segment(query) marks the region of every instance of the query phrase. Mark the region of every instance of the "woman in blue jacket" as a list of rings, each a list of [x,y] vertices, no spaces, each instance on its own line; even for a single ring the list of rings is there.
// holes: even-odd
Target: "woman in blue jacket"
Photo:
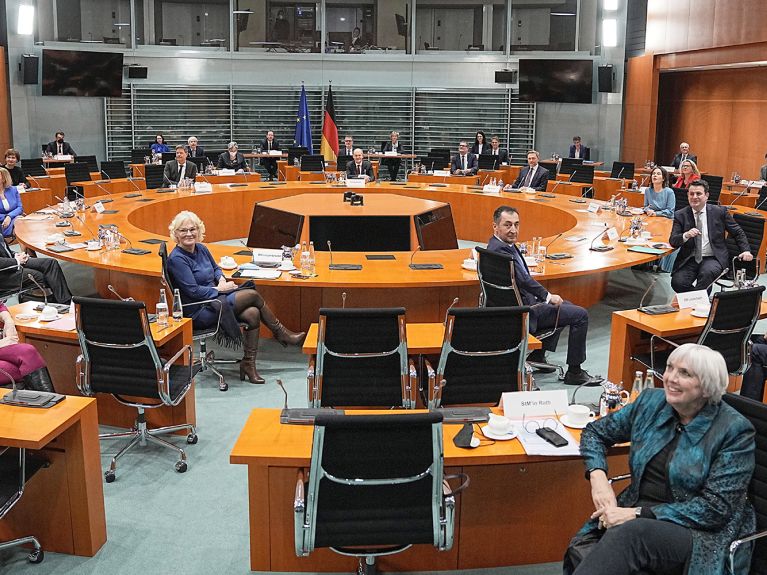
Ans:
[[[150,147],[152,154],[157,154],[168,153],[171,151],[169,146],[165,142],[164,137],[160,132],[156,136],[155,141]]]
[[[648,572],[669,574],[720,575],[725,573],[728,546],[732,540],[754,531],[755,513],[747,498],[747,490],[754,468],[754,430],[750,422],[721,400],[728,381],[725,361],[719,353],[698,344],[684,344],[671,353],[663,378],[663,389],[644,390],[636,401],[620,410],[587,426],[581,437],[581,449],[590,483],[595,512],[571,543],[565,559],[565,574],[616,575]],[[610,446],[631,441],[629,460],[632,483],[617,498],[607,480],[607,451]],[[736,574],[747,574],[750,560],[750,548],[745,545],[737,554]]]
[[[20,196],[17,187],[13,186],[11,175],[7,169],[0,167],[0,180],[2,180],[2,189],[0,192],[0,224],[3,238],[12,238],[14,235],[14,229],[15,219],[24,212]]]

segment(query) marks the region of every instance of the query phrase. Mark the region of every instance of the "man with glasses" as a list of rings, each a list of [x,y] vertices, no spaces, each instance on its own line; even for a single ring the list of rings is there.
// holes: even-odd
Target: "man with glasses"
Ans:
[[[477,157],[469,152],[468,143],[462,140],[459,144],[459,152],[451,159],[451,174],[464,176],[469,175],[476,175],[478,168],[478,164]]]
[[[276,139],[272,130],[267,131],[265,139],[261,143],[262,152],[267,154],[274,150],[281,150],[280,145]],[[261,165],[266,169],[268,176],[268,181],[276,180],[278,168],[277,159],[267,158],[263,158],[261,161]]]
[[[530,150],[527,154],[527,160],[528,166],[522,169],[519,176],[513,184],[513,188],[532,188],[538,191],[545,191],[549,178],[549,171],[539,165],[539,153],[534,150]]]
[[[186,179],[194,180],[197,174],[197,166],[193,162],[187,161],[187,153],[184,145],[177,145],[175,148],[175,159],[168,161],[165,165],[163,177],[163,185],[167,186],[179,184],[181,180]]]
[[[697,164],[697,155],[690,153],[690,145],[686,142],[682,142],[679,148],[680,150],[678,154],[676,154],[671,164],[675,169],[679,169],[681,164],[686,160],[690,160]]]

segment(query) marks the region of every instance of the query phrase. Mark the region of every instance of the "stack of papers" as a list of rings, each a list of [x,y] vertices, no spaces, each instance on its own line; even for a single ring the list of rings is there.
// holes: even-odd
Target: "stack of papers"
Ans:
[[[553,456],[576,456],[580,455],[579,445],[562,423],[557,421],[554,417],[542,417],[540,418],[526,418],[524,423],[520,420],[513,421],[515,429],[518,431],[518,438],[527,455]],[[546,441],[535,432],[539,425],[543,427],[544,423],[568,441],[568,445],[561,447],[556,447]]]

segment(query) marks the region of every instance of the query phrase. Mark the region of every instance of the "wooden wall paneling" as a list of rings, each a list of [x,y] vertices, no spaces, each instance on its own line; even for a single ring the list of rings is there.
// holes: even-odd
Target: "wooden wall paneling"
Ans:
[[[640,166],[648,159],[652,159],[655,146],[655,117],[657,109],[657,94],[658,74],[653,69],[653,56],[650,54],[629,59],[627,67],[628,71],[624,100],[624,110],[621,157],[623,161],[631,161]]]

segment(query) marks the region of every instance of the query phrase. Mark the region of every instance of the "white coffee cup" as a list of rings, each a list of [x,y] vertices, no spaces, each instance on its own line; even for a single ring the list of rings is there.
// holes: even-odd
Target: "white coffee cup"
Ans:
[[[100,250],[101,248],[101,242],[98,240],[91,240],[87,242],[87,250],[90,251]]]
[[[40,315],[40,319],[48,321],[55,319],[57,317],[58,313],[56,308],[51,306],[45,306],[42,311]]]
[[[496,435],[503,435],[507,434],[512,430],[513,424],[507,417],[491,413],[489,416],[489,420],[487,426],[490,432]]]
[[[652,233],[650,231],[646,230],[645,230],[641,232],[641,237],[645,239],[649,239],[652,237]]]
[[[592,421],[595,415],[586,405],[574,404],[567,407],[567,417],[569,422],[575,425],[584,425],[589,422]]]
[[[468,258],[463,261],[463,266],[470,269],[477,269],[477,261],[471,258]]]
[[[234,267],[236,266],[236,262],[233,258],[228,256],[225,256],[221,258],[221,267],[230,268]]]
[[[698,305],[693,308],[693,312],[697,315],[702,316],[707,316],[710,312],[710,305]]]

